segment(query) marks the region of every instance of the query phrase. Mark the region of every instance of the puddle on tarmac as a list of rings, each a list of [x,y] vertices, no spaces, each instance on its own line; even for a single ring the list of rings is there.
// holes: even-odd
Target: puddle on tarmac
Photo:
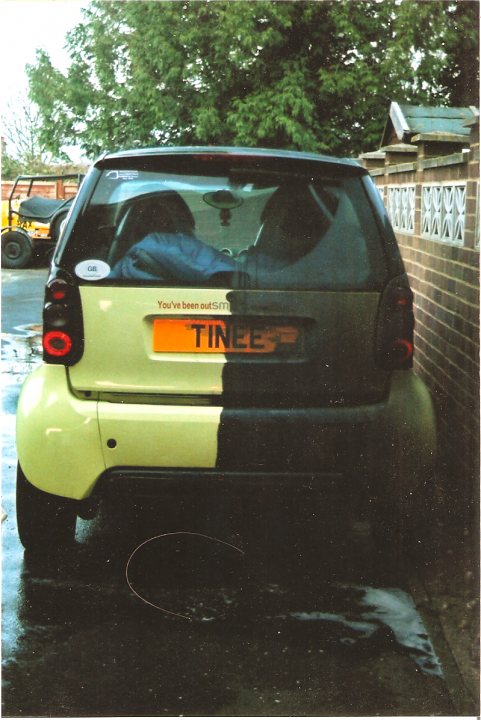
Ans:
[[[367,639],[371,637],[383,626],[391,630],[397,643],[408,651],[409,655],[426,674],[434,675],[439,677],[443,676],[441,666],[429,638],[422,620],[410,595],[404,591],[396,588],[383,588],[359,587],[363,594],[360,599],[356,617],[341,614],[317,612],[299,613],[291,613],[290,616],[301,621],[314,621],[335,622],[355,633],[340,639],[346,644],[354,644],[360,639]]]
[[[231,557],[222,555],[222,546],[218,547],[219,557],[207,559],[213,548],[206,549],[202,541],[196,548],[194,533],[183,541],[182,554],[175,557],[172,548],[163,555],[160,549],[167,539],[173,542],[175,538],[159,537],[150,545],[151,559],[147,557],[148,544],[144,546],[145,554],[140,553],[136,558],[129,584],[137,597],[162,612],[196,622],[211,623],[218,621],[238,622],[248,618],[256,622],[285,623],[295,633],[294,626],[300,623],[316,623],[316,634],[332,643],[378,651],[386,648],[395,649],[411,658],[424,673],[442,678],[442,669],[419,613],[411,596],[402,589],[320,582],[298,575],[279,583],[257,583],[249,553],[230,553]],[[163,580],[156,581],[154,571],[163,568]]]
[[[16,333],[2,333],[1,339],[2,373],[12,375],[20,382],[39,364],[42,358],[41,325],[26,325],[15,327]]]
[[[371,643],[373,651],[378,647],[396,649],[412,659],[423,673],[442,678],[442,669],[423,622],[410,595],[399,588],[352,587],[343,587],[350,608],[344,612],[333,612],[317,610],[301,611],[280,611],[279,605],[292,604],[291,592],[280,589],[276,591],[269,587],[259,588],[257,598],[243,596],[231,588],[213,589],[202,588],[202,601],[199,603],[199,594],[187,591],[181,597],[174,591],[166,591],[162,603],[165,612],[196,622],[211,623],[218,621],[235,621],[245,617],[256,618],[256,622],[316,623],[320,636],[328,639],[330,643],[352,646],[361,645],[366,649]],[[277,593],[284,599],[272,607],[267,597]],[[322,606],[325,598],[319,598],[318,605]],[[182,612],[177,613],[178,608],[182,608]]]

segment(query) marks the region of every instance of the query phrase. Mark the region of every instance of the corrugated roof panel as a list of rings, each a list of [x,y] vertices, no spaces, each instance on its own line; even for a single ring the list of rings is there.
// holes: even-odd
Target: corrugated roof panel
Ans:
[[[464,125],[465,121],[470,119],[473,115],[472,111],[467,107],[429,107],[405,105],[399,105],[412,133],[426,133],[441,132],[469,136],[469,129]]]
[[[471,130],[463,125],[464,119],[433,118],[425,117],[420,117],[409,123],[412,132],[417,133],[448,133],[458,135],[462,135],[468,137]]]
[[[456,119],[458,118],[467,119],[471,118],[473,114],[469,107],[438,107],[416,106],[400,104],[400,106],[406,118],[427,117],[435,118]]]

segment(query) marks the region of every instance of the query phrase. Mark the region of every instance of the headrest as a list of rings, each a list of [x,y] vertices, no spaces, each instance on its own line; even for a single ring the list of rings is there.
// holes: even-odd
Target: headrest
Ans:
[[[163,192],[142,196],[129,203],[128,217],[126,222],[132,230],[132,224],[137,223],[143,237],[150,232],[180,233],[192,234],[195,226],[195,222],[191,212],[183,198],[175,191],[168,190]]]
[[[309,186],[303,183],[284,185],[274,192],[266,204],[261,217],[263,225],[255,246],[257,251],[279,258],[292,261],[298,257],[310,251],[327,229],[329,221],[323,213],[310,191]]]

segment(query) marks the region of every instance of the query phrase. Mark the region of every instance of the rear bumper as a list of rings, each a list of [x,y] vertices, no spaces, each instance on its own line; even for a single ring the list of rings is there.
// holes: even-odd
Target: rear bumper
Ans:
[[[71,393],[63,366],[43,365],[26,380],[20,397],[17,418],[17,445],[19,461],[26,476],[33,485],[47,492],[79,500],[88,497],[96,487],[128,487],[132,493],[157,494],[173,484],[179,489],[196,484],[300,486],[336,487],[343,492],[342,478],[375,478],[388,493],[399,490],[400,483],[406,493],[423,482],[432,469],[436,450],[435,423],[431,399],[423,383],[410,371],[394,372],[388,398],[383,402],[365,406],[292,409],[231,409],[169,405],[114,403],[78,399]]]
[[[335,495],[347,488],[345,477],[337,473],[310,473],[226,472],[201,468],[188,470],[181,468],[162,469],[126,467],[107,469],[99,479],[94,492],[100,496],[125,495],[139,497],[153,497],[162,496],[166,493],[174,493],[183,492],[187,494],[194,493],[201,487],[207,491],[249,489],[253,490],[274,488],[312,490],[318,490],[327,495]]]

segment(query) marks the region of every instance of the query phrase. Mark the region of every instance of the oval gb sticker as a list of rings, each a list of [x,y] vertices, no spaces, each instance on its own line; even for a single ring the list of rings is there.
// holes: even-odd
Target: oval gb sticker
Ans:
[[[110,266],[104,261],[93,259],[85,260],[79,263],[75,267],[75,272],[78,277],[85,280],[94,281],[104,279],[110,272]]]

